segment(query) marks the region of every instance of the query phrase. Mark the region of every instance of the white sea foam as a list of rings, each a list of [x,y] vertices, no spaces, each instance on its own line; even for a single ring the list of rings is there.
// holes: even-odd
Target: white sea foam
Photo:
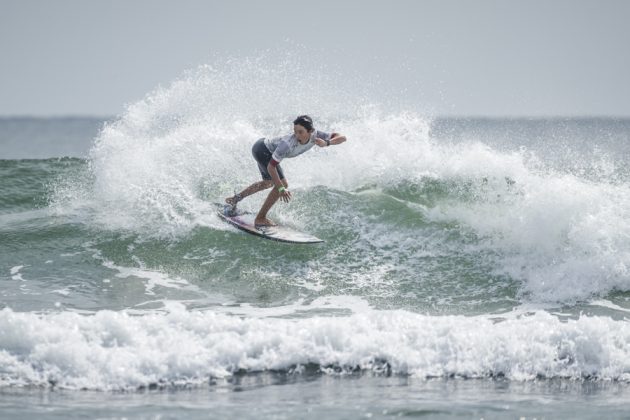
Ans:
[[[18,280],[22,281],[24,280],[21,273],[19,272],[25,267],[22,265],[18,266],[15,266],[10,269],[10,272],[12,280]]]
[[[168,312],[133,316],[123,312],[101,311],[89,316],[68,312],[44,314],[21,313],[6,309],[0,311],[0,383],[5,386],[36,385],[109,390],[134,388],[151,384],[173,385],[207,383],[210,377],[226,377],[238,371],[257,372],[268,370],[300,371],[299,366],[316,363],[325,371],[348,371],[359,368],[365,371],[388,372],[419,377],[452,377],[479,378],[499,375],[514,380],[531,380],[537,378],[599,379],[630,381],[630,325],[624,321],[616,321],[603,317],[584,317],[563,322],[544,312],[497,322],[484,317],[445,316],[433,317],[401,311],[371,311],[344,317],[316,317],[303,319],[245,318],[208,312],[189,312],[181,305],[171,304]]]
[[[108,260],[103,260],[103,266],[118,272],[115,276],[119,278],[127,278],[134,277],[142,279],[146,279],[145,288],[145,293],[148,295],[153,295],[155,294],[154,290],[156,286],[167,288],[171,288],[195,291],[199,291],[198,287],[190,284],[189,282],[182,278],[178,277],[173,278],[164,273],[153,270],[148,270],[144,268],[124,267],[115,265],[114,263]]]
[[[471,203],[445,203],[431,210],[433,220],[456,221],[482,238],[482,244],[502,255],[500,270],[524,281],[524,291],[538,300],[570,302],[613,290],[630,290],[630,194],[626,186],[610,184],[605,181],[595,182],[579,179],[573,175],[532,171],[522,164],[522,172],[512,184],[481,186],[478,191],[478,201]]]

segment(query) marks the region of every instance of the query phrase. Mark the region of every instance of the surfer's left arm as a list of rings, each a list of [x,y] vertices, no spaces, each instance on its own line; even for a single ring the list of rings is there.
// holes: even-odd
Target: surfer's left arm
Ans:
[[[330,135],[330,139],[326,140],[317,137],[316,144],[321,147],[326,147],[328,146],[341,144],[347,140],[345,136],[338,133],[333,133]]]

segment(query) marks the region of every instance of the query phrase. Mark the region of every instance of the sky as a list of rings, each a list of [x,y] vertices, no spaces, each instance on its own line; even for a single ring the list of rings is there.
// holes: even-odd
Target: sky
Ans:
[[[158,86],[166,86],[187,70],[228,58],[244,58],[298,46],[325,62],[334,63],[340,84],[360,74],[369,86],[373,79],[375,100],[384,95],[404,97],[405,101],[436,115],[471,116],[630,116],[630,1],[618,0],[439,0],[321,0],[306,2],[283,0],[204,0],[0,0],[0,116],[109,116],[124,113],[125,106],[139,100]]]

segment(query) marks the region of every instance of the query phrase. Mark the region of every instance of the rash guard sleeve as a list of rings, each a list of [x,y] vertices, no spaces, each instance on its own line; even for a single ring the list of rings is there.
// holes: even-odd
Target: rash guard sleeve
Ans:
[[[272,156],[273,161],[278,162],[275,164],[279,163],[286,157],[290,150],[290,146],[289,145],[286,141],[281,141],[275,150]]]
[[[328,133],[321,131],[318,130],[316,134],[316,137],[325,140],[330,140],[332,137],[333,136],[329,133]]]

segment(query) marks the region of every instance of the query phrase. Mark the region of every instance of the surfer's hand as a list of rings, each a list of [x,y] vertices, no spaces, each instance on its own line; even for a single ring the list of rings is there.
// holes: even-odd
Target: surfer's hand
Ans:
[[[320,147],[325,147],[329,144],[326,141],[320,138],[316,138],[315,143]]]
[[[279,193],[280,194],[280,198],[283,202],[287,203],[291,200],[292,196],[290,191],[286,189]]]

